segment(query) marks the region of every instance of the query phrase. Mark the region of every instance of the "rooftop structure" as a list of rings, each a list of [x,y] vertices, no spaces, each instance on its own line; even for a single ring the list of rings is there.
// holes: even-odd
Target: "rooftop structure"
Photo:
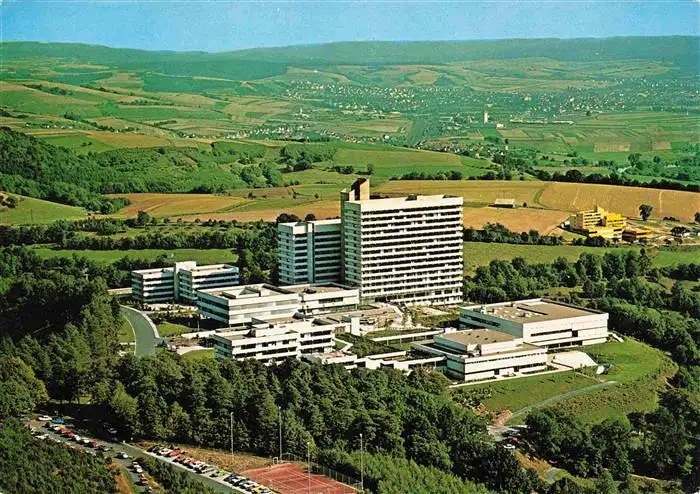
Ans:
[[[349,190],[341,191],[342,245],[344,283],[358,287],[362,301],[390,301],[406,304],[451,304],[461,302],[462,270],[463,266],[462,249],[462,214],[463,198],[443,195],[412,195],[407,197],[371,199],[369,192],[369,180],[360,178]]]
[[[464,328],[487,328],[521,338],[526,342],[550,348],[555,348],[595,344],[607,341],[608,333],[608,314],[547,299],[537,298],[510,302],[462,307],[460,311],[460,325]]]
[[[497,198],[492,205],[493,207],[506,208],[516,208],[517,206],[516,200],[512,198]]]

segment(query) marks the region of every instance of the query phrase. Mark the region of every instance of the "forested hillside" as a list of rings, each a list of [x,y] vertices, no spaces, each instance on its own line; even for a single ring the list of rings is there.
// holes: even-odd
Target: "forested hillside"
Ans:
[[[636,60],[662,60],[697,73],[698,61],[695,55],[700,47],[700,37],[671,36],[667,37],[628,37],[597,39],[522,39],[465,41],[351,42],[253,49],[216,53],[192,52],[153,52],[129,49],[115,49],[102,46],[60,43],[13,42],[0,44],[0,57],[8,60],[51,57],[71,59],[77,62],[99,62],[120,66],[126,70],[146,70],[171,74],[213,76],[247,80],[263,78],[284,72],[288,65],[306,66],[339,65],[443,64],[457,61],[511,59],[529,57],[542,57],[573,61]]]

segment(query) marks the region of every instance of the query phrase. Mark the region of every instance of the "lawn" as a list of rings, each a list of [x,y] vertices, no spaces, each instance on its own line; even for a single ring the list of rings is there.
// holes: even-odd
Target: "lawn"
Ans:
[[[128,255],[131,259],[140,259],[153,260],[162,255],[166,255],[170,261],[177,261],[194,260],[201,264],[235,263],[237,259],[237,255],[229,249],[175,249],[171,250],[155,249],[131,250],[57,250],[46,248],[34,248],[33,250],[41,257],[45,258],[64,257],[69,257],[75,254],[93,261],[104,263],[111,263]]]
[[[51,202],[33,198],[19,196],[11,194],[20,199],[19,203],[16,207],[12,209],[0,207],[0,224],[26,224],[49,223],[59,220],[68,220],[86,217],[85,209]]]
[[[194,350],[183,355],[182,356],[183,359],[192,361],[197,360],[205,360],[214,359],[215,349],[203,349],[201,350]]]
[[[118,331],[119,342],[122,343],[135,344],[135,339],[134,330],[129,322],[126,318],[121,316],[122,324]]]
[[[454,392],[482,396],[481,401],[489,411],[510,410],[515,413],[522,409],[556,397],[561,394],[583,389],[605,381],[613,381],[617,383],[604,388],[594,389],[550,404],[576,415],[585,421],[597,422],[607,418],[618,418],[634,411],[648,411],[656,407],[657,393],[663,387],[666,378],[675,372],[676,367],[662,352],[629,337],[622,343],[614,342],[582,348],[601,364],[612,364],[611,371],[597,379],[579,374],[572,371],[528,377],[461,388]],[[523,423],[526,417],[523,413],[514,422]]]
[[[589,347],[585,350],[591,354],[596,361],[602,364],[612,364],[611,370],[604,378],[619,383],[607,388],[596,390],[589,394],[572,397],[556,404],[556,406],[589,422],[598,422],[608,418],[619,418],[633,412],[649,412],[657,406],[657,393],[665,388],[667,379],[674,375],[678,367],[663,352],[627,337],[624,343],[613,342]]]
[[[184,325],[175,323],[167,322],[168,321],[157,324],[157,328],[159,333],[161,337],[166,337],[178,335],[185,333],[192,332],[196,331],[196,329],[190,328]]]

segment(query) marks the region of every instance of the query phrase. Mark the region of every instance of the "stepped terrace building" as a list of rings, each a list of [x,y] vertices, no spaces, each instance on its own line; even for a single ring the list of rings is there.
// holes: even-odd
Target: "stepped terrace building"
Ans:
[[[608,314],[606,313],[540,298],[509,302],[469,306],[460,308],[460,327],[465,328],[486,328],[508,334],[527,343],[552,349],[606,343],[608,336]]]
[[[255,319],[275,320],[288,318],[298,313],[307,315],[354,309],[359,305],[359,289],[335,284],[301,285],[278,287],[267,284],[256,284],[197,291],[199,314],[228,326],[240,326],[249,324]]]
[[[434,336],[432,340],[421,341],[412,343],[412,348],[426,354],[445,357],[446,373],[457,379],[464,381],[479,380],[547,370],[547,349],[524,342],[522,338],[518,338],[506,333],[485,329],[474,329],[472,330],[447,332]]]
[[[176,301],[187,303],[196,303],[196,290],[235,285],[239,283],[239,269],[235,266],[223,264],[199,266],[193,261],[177,262],[173,267],[132,271],[132,296],[142,303],[162,303]]]
[[[594,210],[581,211],[569,217],[570,228],[574,231],[584,234],[590,237],[600,237],[614,239],[620,239],[627,225],[627,218],[620,214],[609,212],[601,207],[597,206]]]
[[[351,189],[341,192],[343,275],[345,284],[358,287],[362,301],[389,301],[401,304],[456,304],[462,300],[463,259],[462,254],[462,216],[463,198],[444,195],[412,195],[407,197],[374,199],[370,197],[368,179],[360,179],[354,183]]]
[[[278,258],[280,283],[284,285],[291,285],[313,283],[339,282],[341,278],[341,219],[336,219],[302,222],[280,223],[278,227]]]
[[[287,358],[298,358],[303,354],[330,351],[333,347],[333,340],[336,330],[344,331],[346,325],[337,323],[331,320],[322,318],[299,320],[289,319],[281,321],[270,321],[254,320],[251,329],[217,332],[211,336],[215,346],[215,355],[217,359],[253,359],[271,363],[278,362]]]

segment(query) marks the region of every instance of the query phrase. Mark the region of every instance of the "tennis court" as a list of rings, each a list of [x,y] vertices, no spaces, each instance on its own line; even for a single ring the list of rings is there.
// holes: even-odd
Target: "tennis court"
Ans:
[[[322,494],[355,494],[358,490],[321,474],[312,472],[309,476],[307,466],[294,463],[281,463],[272,466],[244,471],[241,474],[282,494],[301,494],[305,493]]]

